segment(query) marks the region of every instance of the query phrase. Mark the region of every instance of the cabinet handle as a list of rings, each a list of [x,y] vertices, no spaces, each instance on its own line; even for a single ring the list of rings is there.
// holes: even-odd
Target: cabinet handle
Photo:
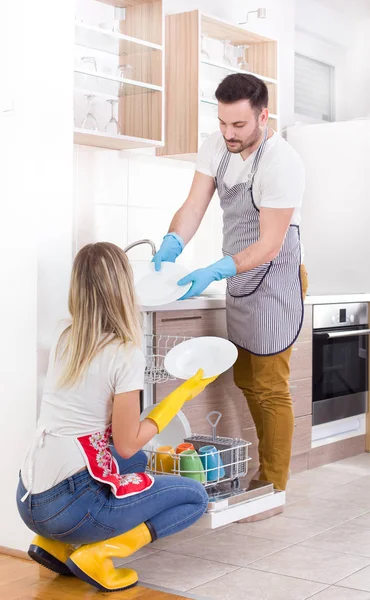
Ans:
[[[193,317],[181,317],[167,318],[161,319],[161,323],[173,322],[178,321],[183,321],[198,320],[202,318],[202,316],[195,316]]]

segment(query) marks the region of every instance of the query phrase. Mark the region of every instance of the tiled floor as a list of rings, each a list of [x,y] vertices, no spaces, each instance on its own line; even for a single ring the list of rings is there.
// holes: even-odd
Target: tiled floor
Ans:
[[[290,480],[284,514],[262,522],[241,525],[235,524],[213,531],[205,530],[196,525],[184,532],[157,542],[146,548],[129,560],[130,566],[138,570],[141,583],[183,592],[187,597],[205,600],[302,600],[310,598],[317,600],[370,600],[370,454],[364,454],[297,475]]]

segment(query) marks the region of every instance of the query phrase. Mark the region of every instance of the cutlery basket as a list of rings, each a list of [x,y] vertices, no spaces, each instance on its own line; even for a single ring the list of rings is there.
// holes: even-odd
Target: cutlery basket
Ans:
[[[213,411],[208,414],[206,418],[212,429],[212,435],[201,435],[195,434],[185,439],[184,442],[191,443],[197,451],[204,445],[213,445],[219,451],[225,471],[225,480],[236,480],[246,475],[248,471],[248,464],[249,460],[248,453],[248,446],[252,444],[239,438],[220,437],[216,435],[216,428],[222,416],[218,411]],[[217,415],[216,421],[212,423],[211,418],[213,415]]]

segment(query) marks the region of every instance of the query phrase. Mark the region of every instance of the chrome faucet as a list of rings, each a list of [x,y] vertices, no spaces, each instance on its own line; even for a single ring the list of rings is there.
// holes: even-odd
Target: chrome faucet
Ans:
[[[153,241],[152,241],[148,239],[141,239],[143,240],[139,240],[130,244],[125,248],[124,247],[124,252],[126,252],[127,254],[128,251],[136,246],[143,244],[149,244],[151,247],[153,257],[156,253],[156,247]]]

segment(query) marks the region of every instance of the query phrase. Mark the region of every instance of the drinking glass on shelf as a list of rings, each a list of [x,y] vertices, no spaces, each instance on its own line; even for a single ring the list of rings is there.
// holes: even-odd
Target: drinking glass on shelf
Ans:
[[[91,56],[85,56],[80,59],[81,65],[83,70],[92,75],[96,75],[97,71],[97,63],[95,57]],[[83,84],[86,88],[93,89],[98,89],[98,77],[93,77],[87,74],[83,74]]]
[[[223,40],[224,50],[223,56],[223,60],[224,64],[226,64],[230,66],[232,66],[232,62],[230,58],[229,59],[229,54],[230,50],[231,42],[230,40]]]
[[[119,65],[117,68],[116,76],[120,78],[121,79],[133,79],[134,68],[132,65],[128,64],[122,64],[124,65]],[[125,95],[125,88],[126,84],[122,82],[120,82],[119,87],[119,91],[118,95],[123,96],[121,95]]]
[[[94,131],[98,131],[99,127],[98,128],[98,123],[92,112],[92,100],[93,100],[95,96],[91,95],[85,95],[85,99],[87,100],[88,104],[88,110],[86,115],[82,123],[81,128],[86,129]]]
[[[119,130],[119,125],[117,120],[114,115],[114,108],[117,103],[118,105],[118,100],[116,99],[108,99],[107,101],[111,106],[111,117],[105,129],[106,132],[112,135],[117,135],[120,133]]]
[[[238,59],[237,68],[244,71],[249,71],[249,64],[246,62],[245,57],[245,53],[246,51],[249,47],[249,45],[241,45],[237,47],[238,49]]]
[[[204,59],[210,60],[210,56],[206,49],[206,40],[207,38],[203,35],[201,35],[201,57],[202,55]]]

